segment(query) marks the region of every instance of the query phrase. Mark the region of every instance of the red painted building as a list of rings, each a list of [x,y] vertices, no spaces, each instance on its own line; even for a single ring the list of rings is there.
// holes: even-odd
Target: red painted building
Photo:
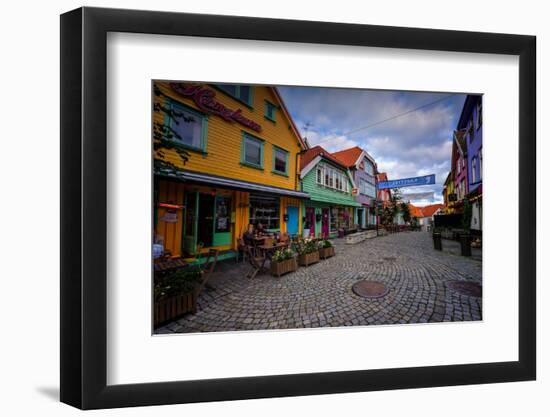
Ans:
[[[453,136],[451,171],[452,172],[451,177],[454,178],[454,189],[456,196],[456,206],[459,206],[469,192],[468,170],[467,165],[467,148],[465,130],[455,130]]]

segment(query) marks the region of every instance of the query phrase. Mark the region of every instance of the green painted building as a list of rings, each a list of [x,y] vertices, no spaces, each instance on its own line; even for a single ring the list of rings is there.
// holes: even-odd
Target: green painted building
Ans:
[[[304,236],[313,235],[317,236],[332,237],[336,236],[339,228],[347,229],[354,228],[355,210],[362,207],[353,196],[353,191],[356,187],[347,168],[327,151],[320,146],[315,146],[302,154],[300,159],[301,173],[301,189],[310,195],[310,199],[304,202]]]

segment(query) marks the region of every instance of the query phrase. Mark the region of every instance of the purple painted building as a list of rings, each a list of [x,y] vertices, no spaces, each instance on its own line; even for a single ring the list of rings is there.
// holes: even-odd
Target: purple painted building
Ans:
[[[482,117],[482,95],[467,95],[456,130],[464,131],[464,140],[466,147],[466,160],[467,168],[468,188],[466,192],[468,199],[472,205],[472,216],[471,229],[481,231],[482,227],[481,207],[482,203]]]
[[[482,102],[482,95],[468,95],[465,101],[464,106],[456,129],[465,131],[465,135],[467,152],[467,164],[469,184],[468,185],[468,193],[470,194],[476,191],[482,184]]]
[[[353,178],[355,190],[355,199],[362,207],[355,210],[355,221],[362,229],[376,224],[375,202],[376,196],[376,181],[377,167],[373,158],[365,151],[358,147],[353,147],[345,150],[332,153],[332,155],[342,162],[349,170]]]

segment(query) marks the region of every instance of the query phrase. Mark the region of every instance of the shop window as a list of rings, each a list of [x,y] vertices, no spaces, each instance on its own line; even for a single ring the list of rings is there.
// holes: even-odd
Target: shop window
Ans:
[[[263,169],[263,155],[264,141],[253,136],[243,132],[242,140],[241,159],[242,164],[256,168]]]
[[[288,175],[288,152],[283,149],[273,146],[273,172],[284,175]]]
[[[225,84],[219,84],[215,86],[234,98],[252,108],[253,102],[253,87],[249,85]]]
[[[169,127],[173,134],[172,139],[190,149],[206,152],[208,117],[190,108],[172,100],[167,100],[166,105],[168,113],[165,117],[165,126]]]
[[[280,202],[278,197],[274,197],[250,194],[250,211],[249,213],[250,223],[254,225],[262,224],[265,229],[272,230],[276,230],[280,228]]]
[[[216,196],[215,217],[215,233],[226,233],[230,232],[231,224],[231,198],[223,196]]]
[[[337,223],[338,215],[338,208],[334,207],[331,207],[330,210],[330,231],[336,231],[338,227]]]
[[[274,104],[266,100],[264,103],[265,103],[265,112],[264,114],[265,118],[274,122],[276,121],[276,114],[277,106]]]

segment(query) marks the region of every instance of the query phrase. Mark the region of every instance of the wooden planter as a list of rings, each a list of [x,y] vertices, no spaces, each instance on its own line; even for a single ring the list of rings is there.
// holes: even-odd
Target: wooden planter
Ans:
[[[296,271],[298,267],[295,256],[293,258],[278,262],[271,262],[271,272],[273,276],[279,277],[284,274],[291,272]]]
[[[335,250],[334,246],[330,246],[332,247],[328,247],[319,249],[319,252],[320,258],[325,259],[326,259],[335,255]]]
[[[308,266],[315,263],[319,262],[320,258],[319,257],[319,251],[316,251],[311,253],[299,255],[298,257],[298,261],[299,265],[304,266]]]
[[[192,291],[192,292],[163,299],[154,303],[154,326],[155,328],[163,324],[174,320],[187,313],[196,313],[197,298],[196,291]]]

